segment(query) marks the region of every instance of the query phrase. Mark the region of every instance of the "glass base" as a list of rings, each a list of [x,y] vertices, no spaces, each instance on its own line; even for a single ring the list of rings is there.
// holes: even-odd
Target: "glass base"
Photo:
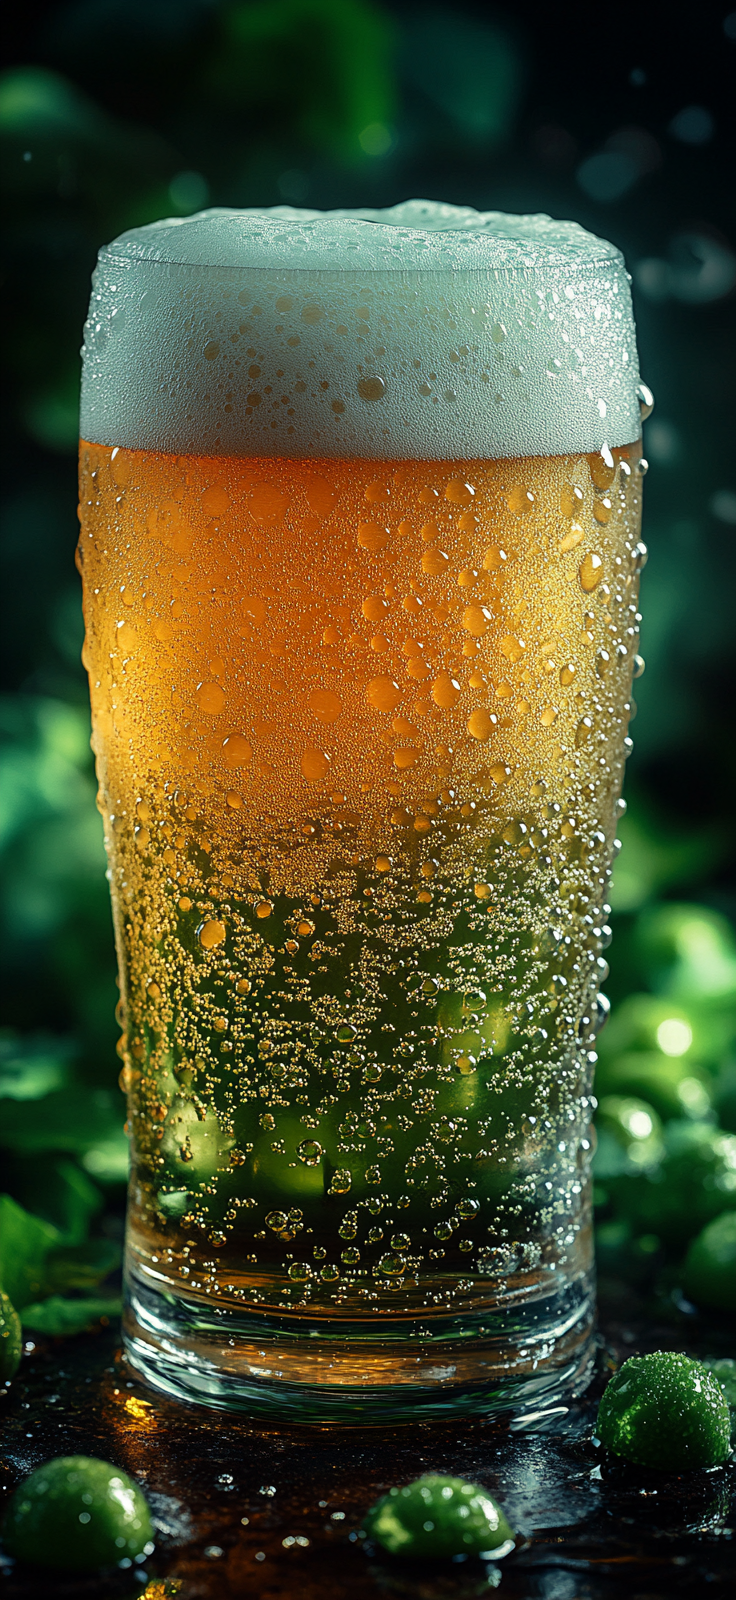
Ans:
[[[125,1347],[132,1367],[152,1387],[178,1399],[241,1412],[267,1422],[309,1425],[390,1426],[411,1422],[509,1414],[517,1427],[542,1425],[586,1387],[591,1372],[595,1302],[592,1276],[585,1275],[516,1305],[448,1316],[351,1320],[290,1315],[260,1315],[160,1290],[133,1273],[128,1279],[123,1326]]]

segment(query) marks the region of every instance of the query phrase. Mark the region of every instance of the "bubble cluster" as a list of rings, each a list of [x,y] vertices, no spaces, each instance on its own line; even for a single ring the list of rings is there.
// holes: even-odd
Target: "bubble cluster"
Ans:
[[[470,459],[598,450],[628,443],[640,433],[639,378],[629,284],[619,251],[576,225],[542,216],[515,216],[411,200],[383,211],[215,210],[131,230],[100,252],[85,335],[81,416],[83,437],[114,446],[242,456]],[[365,516],[364,547],[378,550],[385,535],[381,520]],[[273,487],[257,507],[265,526],[278,511],[278,491]],[[531,506],[520,484],[518,512]],[[208,509],[217,516],[215,489]]]
[[[133,1137],[130,1239],[133,1262],[157,1284],[225,1306],[410,1313],[519,1303],[589,1269],[590,1093],[599,986],[606,976],[607,890],[638,651],[639,445],[494,461],[213,458],[83,443],[80,546],[96,751],[118,937],[124,1029],[120,1047]]]

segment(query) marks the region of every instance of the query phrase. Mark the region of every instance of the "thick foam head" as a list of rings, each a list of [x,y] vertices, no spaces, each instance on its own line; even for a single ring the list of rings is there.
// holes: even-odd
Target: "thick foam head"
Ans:
[[[638,369],[629,285],[620,252],[575,224],[412,200],[384,211],[214,210],[129,231],[100,252],[85,335],[81,419],[82,436],[97,443],[180,453],[469,459],[589,451],[630,442],[639,436]]]

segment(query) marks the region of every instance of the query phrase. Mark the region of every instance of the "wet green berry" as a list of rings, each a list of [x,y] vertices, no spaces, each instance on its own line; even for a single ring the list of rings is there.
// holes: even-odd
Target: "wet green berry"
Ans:
[[[390,1554],[410,1558],[446,1558],[461,1554],[505,1555],[514,1544],[514,1536],[502,1511],[484,1489],[458,1478],[429,1474],[402,1488],[393,1488],[375,1504],[365,1519],[365,1531]]]
[[[0,1381],[9,1381],[14,1376],[20,1362],[22,1347],[22,1330],[19,1316],[6,1293],[0,1289]]]
[[[709,1223],[691,1243],[686,1256],[683,1273],[683,1287],[688,1298],[701,1305],[726,1311],[736,1311],[736,1211],[727,1211]]]
[[[597,1434],[609,1450],[639,1465],[675,1472],[712,1467],[725,1460],[730,1450],[730,1410],[718,1381],[701,1363],[676,1352],[657,1352],[628,1360],[608,1384],[598,1409]]]
[[[138,1487],[126,1474],[108,1462],[82,1456],[55,1458],[35,1471],[14,1491],[3,1525],[3,1542],[7,1553],[25,1563],[82,1572],[109,1566],[150,1553],[153,1546],[153,1528],[147,1503]]]
[[[631,1221],[635,1231],[653,1233],[681,1248],[710,1221],[726,1210],[736,1209],[736,1136],[722,1133],[708,1124],[669,1124],[666,1136],[667,1152],[660,1165],[651,1171],[617,1180],[616,1205],[622,1216]]]

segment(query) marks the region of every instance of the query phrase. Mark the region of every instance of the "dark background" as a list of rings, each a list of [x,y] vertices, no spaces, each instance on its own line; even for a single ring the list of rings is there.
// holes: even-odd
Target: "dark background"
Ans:
[[[11,1081],[18,1055],[46,1062],[33,1094],[68,1077],[109,1086],[115,1081],[114,968],[104,863],[89,754],[79,588],[73,564],[76,524],[75,455],[81,332],[96,249],[126,227],[211,205],[384,205],[412,196],[572,218],[621,246],[633,276],[643,375],[658,399],[647,429],[646,539],[652,553],[643,589],[645,677],[637,687],[639,709],[615,886],[611,989],[614,1000],[654,983],[639,966],[641,919],[658,899],[709,907],[720,948],[732,949],[722,917],[734,914],[734,704],[736,488],[734,407],[736,15],[725,3],[566,6],[347,0],[70,0],[15,8],[0,87],[4,244],[5,339],[2,516],[3,589],[1,726],[5,744],[3,821],[4,1049]]]

